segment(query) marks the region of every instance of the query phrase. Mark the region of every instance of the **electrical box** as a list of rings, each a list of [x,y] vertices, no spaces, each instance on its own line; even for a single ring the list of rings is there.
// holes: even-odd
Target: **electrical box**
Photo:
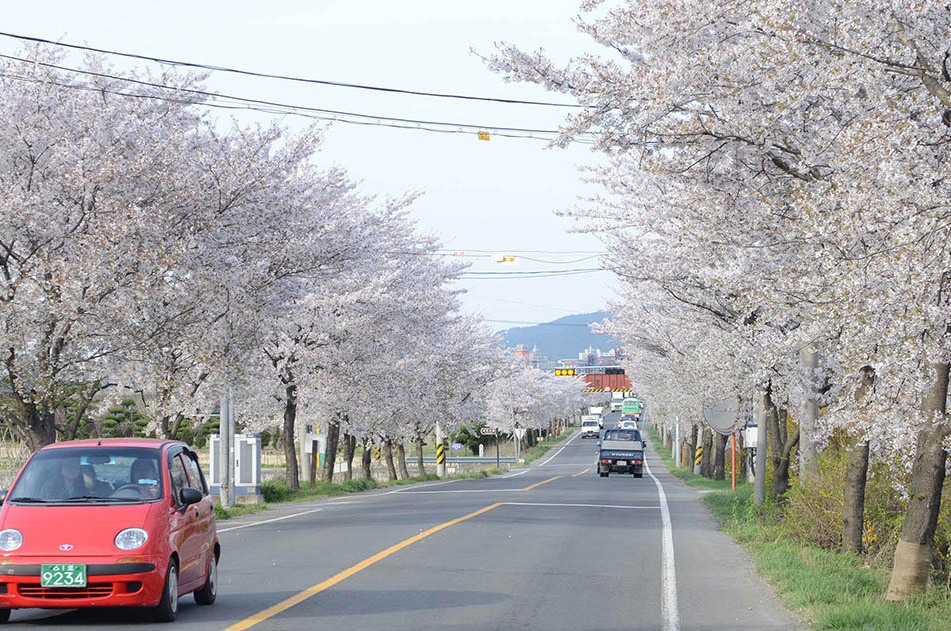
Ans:
[[[757,443],[758,435],[758,425],[748,425],[744,431],[744,444],[747,449],[751,449],[756,447]]]
[[[261,496],[261,443],[260,434],[237,434],[234,438],[234,471],[232,477],[236,498],[243,496]],[[212,488],[213,493],[218,494],[222,482],[223,466],[221,455],[221,438],[219,434],[214,434],[209,437],[209,453],[210,457],[209,472],[209,484]]]

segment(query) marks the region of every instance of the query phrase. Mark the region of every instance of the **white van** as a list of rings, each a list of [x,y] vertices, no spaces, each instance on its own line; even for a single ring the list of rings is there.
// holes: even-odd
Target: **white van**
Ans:
[[[582,420],[581,429],[581,435],[582,439],[592,437],[597,439],[600,435],[600,426],[597,420],[593,419]]]

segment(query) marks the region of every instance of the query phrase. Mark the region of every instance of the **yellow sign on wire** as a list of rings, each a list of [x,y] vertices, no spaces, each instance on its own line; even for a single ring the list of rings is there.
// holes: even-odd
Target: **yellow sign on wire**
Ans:
[[[489,132],[485,131],[478,131],[478,140],[488,141],[490,140],[490,136]]]

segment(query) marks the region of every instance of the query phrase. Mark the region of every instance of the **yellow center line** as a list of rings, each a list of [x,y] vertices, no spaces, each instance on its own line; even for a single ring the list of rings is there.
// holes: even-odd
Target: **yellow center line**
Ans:
[[[242,631],[250,628],[285,611],[319,593],[337,584],[383,559],[421,540],[446,528],[482,514],[502,505],[502,503],[495,503],[471,513],[436,526],[402,541],[307,589],[277,604],[227,627],[226,631]]]
[[[548,479],[531,485],[526,487],[521,490],[528,491],[540,486],[549,483],[563,476],[555,476]]]
[[[571,477],[577,477],[585,474],[589,472],[589,469],[586,469],[584,470],[572,475]]]

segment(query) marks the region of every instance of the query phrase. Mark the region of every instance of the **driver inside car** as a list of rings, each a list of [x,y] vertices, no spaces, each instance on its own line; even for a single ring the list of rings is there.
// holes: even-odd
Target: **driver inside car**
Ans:
[[[131,469],[130,482],[137,485],[142,489],[145,496],[153,499],[159,497],[160,491],[158,474],[154,463],[150,460],[139,458],[133,462]]]

